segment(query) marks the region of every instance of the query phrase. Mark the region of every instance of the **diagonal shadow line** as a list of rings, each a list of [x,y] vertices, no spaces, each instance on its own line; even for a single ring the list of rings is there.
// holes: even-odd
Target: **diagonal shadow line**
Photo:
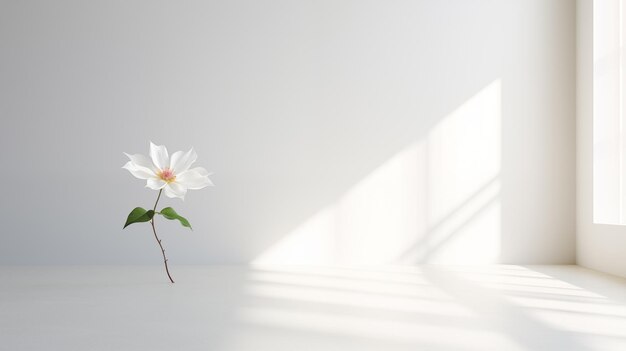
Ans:
[[[618,303],[604,298],[597,297],[568,295],[551,293],[541,292],[537,292],[523,291],[507,289],[498,289],[498,291],[506,295],[535,298],[551,300],[557,301],[561,302],[565,300],[572,302],[589,303],[607,305],[622,305]]]
[[[326,279],[345,282],[346,280],[350,281],[380,283],[399,285],[414,286],[425,286],[430,284],[414,282],[409,279],[403,279],[401,280],[397,279],[366,277],[362,277],[342,275],[333,275],[308,271],[288,271],[266,268],[255,267],[253,269],[253,273],[279,275],[299,277],[306,276],[315,278]],[[419,277],[418,275],[412,275],[411,278]]]
[[[470,275],[484,275],[493,276],[508,277],[512,277],[524,279],[534,279],[555,280],[555,278],[545,275],[541,276],[537,276],[525,275],[505,273],[495,272],[479,271],[471,270],[455,269],[453,268],[450,270]]]
[[[562,313],[572,315],[585,315],[604,318],[617,320],[621,320],[626,319],[626,315],[622,315],[606,313],[595,312],[587,311],[580,311],[570,310],[563,308],[548,307],[526,306],[520,306],[522,308],[535,311],[537,310],[541,310],[545,311]],[[606,336],[611,336],[610,334]],[[622,336],[621,338],[626,338]]]
[[[310,336],[322,336],[325,338],[332,338],[334,343],[325,347],[317,347],[317,343],[308,342],[307,349],[320,350],[335,349],[337,345],[341,345],[343,350],[347,350],[351,349],[365,351],[396,350],[408,350],[412,351],[417,350],[442,351],[476,351],[475,347],[467,346],[457,346],[453,348],[449,346],[442,346],[440,342],[429,341],[403,340],[396,338],[385,337],[362,332],[333,330],[319,330],[308,328],[304,329],[293,326],[272,325],[243,319],[238,322],[243,325],[250,325],[266,334],[275,333],[279,333],[282,340],[287,335],[297,336],[297,340],[303,340],[307,341],[312,340]],[[302,341],[298,343],[302,346]]]
[[[265,280],[261,278],[247,278],[254,285],[281,286],[294,288],[307,289],[314,289],[322,291],[328,291],[342,293],[362,294],[367,295],[386,297],[408,299],[417,299],[422,300],[435,301],[444,303],[450,301],[442,298],[434,298],[430,296],[422,296],[418,294],[413,294],[406,292],[379,291],[372,289],[360,288],[362,289],[344,287],[330,286],[325,286],[307,283],[298,283],[278,282],[269,280]],[[420,291],[418,288],[414,291]]]
[[[495,280],[496,281],[484,281],[472,279],[470,278],[469,280],[479,283],[482,285],[497,285],[495,288],[498,286],[502,286],[503,288],[508,287],[512,288],[519,287],[537,288],[552,289],[566,291],[585,291],[584,289],[578,288],[564,287],[560,287],[541,285],[522,283],[514,283]]]
[[[523,267],[531,271],[547,275],[551,277],[568,283],[604,297],[613,303],[622,305],[626,304],[626,294],[624,288],[626,284],[626,278],[602,272],[599,272],[592,269],[576,265],[572,266],[573,271],[565,272],[550,267],[530,265],[524,265]]]
[[[434,232],[430,231],[421,239],[416,243],[415,243],[408,249],[403,258],[405,260],[410,258],[415,262],[426,262],[434,254],[445,246],[446,243],[448,242],[465,227],[472,222],[479,216],[488,210],[490,206],[494,204],[500,198],[500,194],[499,192],[488,200],[478,209],[474,211],[470,217],[458,225],[433,247],[426,252],[420,255],[419,251],[422,245],[434,237]],[[412,253],[413,257],[407,255]]]
[[[253,293],[247,293],[249,297],[257,301],[247,301],[253,306],[257,303],[265,308],[290,311],[323,313],[329,316],[352,316],[365,319],[370,319],[378,321],[391,321],[396,323],[400,323],[412,326],[419,326],[424,324],[433,325],[437,325],[448,328],[457,328],[466,330],[471,329],[481,330],[485,328],[476,322],[476,317],[464,315],[453,316],[430,312],[405,310],[380,306],[365,306],[351,305],[340,302],[310,300],[302,299],[295,299],[257,294]]]
[[[456,274],[435,268],[424,272],[426,277],[436,286],[447,292],[463,304],[477,313],[493,321],[494,326],[510,337],[521,345],[530,350],[547,350],[594,351],[583,343],[583,339],[570,332],[554,328],[528,315],[527,311],[511,303],[489,290],[460,277]],[[458,288],[463,285],[463,289]]]
[[[446,243],[447,243],[466,226],[476,220],[476,218],[488,210],[499,198],[500,194],[498,193],[487,201],[487,202],[474,212],[472,216],[463,222],[454,229],[448,233],[448,234],[444,239],[439,241],[436,245],[428,250],[420,259],[421,262],[427,261],[431,256],[444,247]]]
[[[458,205],[441,219],[427,229],[422,237],[412,244],[404,252],[400,254],[399,259],[402,260],[408,259],[414,252],[416,248],[428,242],[432,237],[436,231],[452,218],[459,213],[474,200],[493,185],[499,180],[499,176],[495,176],[473,193],[465,199],[462,203]]]

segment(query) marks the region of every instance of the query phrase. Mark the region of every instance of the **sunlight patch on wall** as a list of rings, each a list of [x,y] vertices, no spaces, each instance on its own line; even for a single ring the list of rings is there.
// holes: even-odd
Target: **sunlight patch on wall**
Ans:
[[[501,81],[496,80],[480,91],[430,129],[423,137],[395,155],[350,189],[334,203],[322,209],[258,257],[255,263],[344,264],[411,263],[486,263],[497,262],[500,252],[500,169]]]

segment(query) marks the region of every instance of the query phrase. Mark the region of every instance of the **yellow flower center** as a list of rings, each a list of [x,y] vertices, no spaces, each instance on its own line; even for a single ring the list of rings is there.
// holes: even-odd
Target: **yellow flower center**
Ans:
[[[174,182],[176,178],[177,177],[173,174],[172,170],[165,168],[167,169],[165,169],[158,173],[158,177],[164,181],[168,183]]]

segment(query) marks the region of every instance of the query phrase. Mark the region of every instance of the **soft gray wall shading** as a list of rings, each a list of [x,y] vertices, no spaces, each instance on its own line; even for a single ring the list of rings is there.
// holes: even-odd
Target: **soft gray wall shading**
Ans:
[[[572,263],[574,258],[574,175],[575,3],[566,0],[450,1],[0,1],[0,138],[3,190],[0,199],[0,264],[98,264],[159,263],[159,253],[147,225],[120,230],[128,211],[138,205],[149,207],[157,195],[120,168],[127,161],[122,152],[147,153],[148,141],[167,145],[171,151],[196,147],[200,164],[213,172],[216,187],[188,193],[186,201],[165,201],[190,219],[196,231],[190,232],[170,222],[158,224],[173,263],[237,263],[250,261],[405,146],[423,136],[437,121],[493,80],[502,80],[502,261],[514,263]]]

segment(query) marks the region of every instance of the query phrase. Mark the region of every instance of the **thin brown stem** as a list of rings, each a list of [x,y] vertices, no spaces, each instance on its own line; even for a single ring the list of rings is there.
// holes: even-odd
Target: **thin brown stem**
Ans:
[[[152,227],[155,238],[161,250],[163,256],[165,268],[166,272],[171,283],[174,283],[174,281],[170,274],[168,267],[168,263],[167,265],[168,260],[165,253],[165,249],[164,249],[161,241],[157,235],[154,223],[155,218],[154,215],[150,222]],[[156,208],[160,198],[162,192],[162,188],[159,192],[158,196],[153,209],[156,213]]]

